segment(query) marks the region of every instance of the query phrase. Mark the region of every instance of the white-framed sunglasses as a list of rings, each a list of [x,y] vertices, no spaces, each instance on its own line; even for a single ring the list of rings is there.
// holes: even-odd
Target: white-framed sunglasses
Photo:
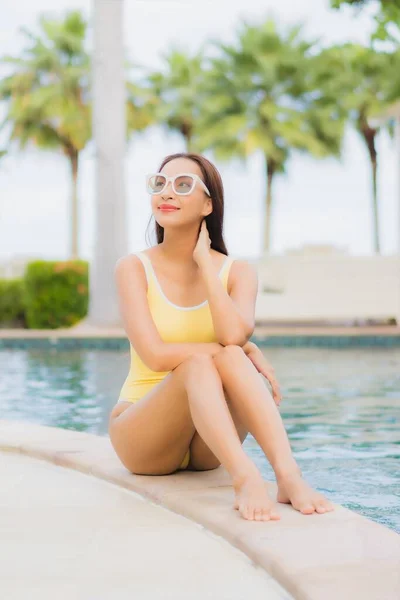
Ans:
[[[210,198],[211,195],[206,185],[198,175],[193,173],[183,173],[168,177],[162,173],[154,173],[146,176],[146,185],[148,193],[152,195],[157,194],[161,194],[166,188],[169,182],[172,182],[172,188],[175,194],[180,195],[190,195],[198,182],[201,185]]]

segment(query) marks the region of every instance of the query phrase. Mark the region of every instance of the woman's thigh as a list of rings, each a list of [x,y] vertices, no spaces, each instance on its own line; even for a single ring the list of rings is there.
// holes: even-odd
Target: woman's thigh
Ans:
[[[112,410],[109,421],[109,434],[112,445],[124,466],[133,473],[138,474],[159,475],[172,473],[179,468],[188,449],[190,448],[190,460],[187,468],[195,470],[209,470],[217,468],[221,464],[195,429],[190,410],[185,381],[190,369],[195,369],[198,375],[200,370],[208,367],[204,356],[193,355],[170,373],[159,383],[137,402],[119,401]],[[229,402],[229,398],[224,390],[225,398],[241,442],[242,443],[248,434]]]
[[[115,405],[110,414],[109,423],[109,434],[111,442],[119,458],[127,469],[136,474],[160,475],[171,473],[178,469],[188,449],[195,430],[190,411],[185,385],[185,373],[187,365],[185,360],[137,402],[120,401]]]

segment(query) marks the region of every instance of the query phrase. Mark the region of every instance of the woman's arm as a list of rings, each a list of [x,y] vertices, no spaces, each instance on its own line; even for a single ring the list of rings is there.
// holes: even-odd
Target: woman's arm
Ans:
[[[214,356],[225,346],[218,343],[211,342],[209,343],[184,343],[162,342],[157,352],[156,367],[157,365],[156,371],[171,371],[187,358],[196,353],[202,353]],[[251,342],[247,342],[243,347],[244,352],[248,354],[258,348],[257,346]]]
[[[234,345],[244,346],[253,333],[255,324],[255,306],[258,287],[258,277],[256,269],[245,261],[234,261],[231,270],[233,281],[230,295],[226,291],[211,257],[203,259],[200,265],[201,273],[207,289],[207,295],[215,332],[219,343],[223,345]]]
[[[213,356],[224,347],[218,343],[165,343],[160,336],[151,315],[147,298],[147,286],[146,277],[143,266],[139,258],[133,255],[129,255],[118,260],[115,269],[116,283],[118,292],[119,306],[123,324],[129,340],[144,363],[151,369],[155,371],[170,371],[194,353],[205,353]]]
[[[162,342],[157,351],[153,370],[163,372],[172,370],[178,366],[185,360],[194,354],[198,354],[199,353],[214,356],[224,347],[218,343],[184,343]]]
[[[255,302],[258,285],[257,271],[244,261],[235,261],[235,268],[234,279],[230,295],[226,292],[210,255],[210,260],[206,257],[198,262],[207,287],[207,294],[215,332],[218,343],[163,343],[159,346],[157,354],[157,371],[169,371],[175,368],[188,357],[195,353],[205,353],[213,356],[221,350],[226,345],[240,345],[247,355],[257,350],[257,346],[248,340],[254,331],[254,320]]]

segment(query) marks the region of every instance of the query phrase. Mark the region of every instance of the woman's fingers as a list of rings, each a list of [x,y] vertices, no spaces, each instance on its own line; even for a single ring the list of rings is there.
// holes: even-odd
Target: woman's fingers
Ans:
[[[251,360],[258,371],[260,373],[268,380],[271,386],[273,398],[276,404],[280,404],[282,398],[279,384],[275,376],[275,370],[265,358],[262,352],[257,348],[250,351],[247,355],[250,360]]]
[[[269,371],[265,374],[265,375],[269,382],[271,386],[272,390],[272,394],[274,399],[278,404],[281,402],[282,398],[279,384],[274,374]]]
[[[271,385],[273,394],[274,400],[280,403],[281,399],[281,394],[280,390],[279,385],[276,380],[272,379],[274,380],[270,380]]]

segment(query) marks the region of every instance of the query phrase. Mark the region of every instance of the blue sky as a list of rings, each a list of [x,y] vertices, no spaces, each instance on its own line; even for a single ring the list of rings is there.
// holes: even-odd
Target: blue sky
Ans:
[[[125,0],[124,30],[126,51],[130,58],[150,67],[158,67],[160,53],[173,44],[193,51],[210,37],[233,41],[239,20],[243,17],[254,22],[273,15],[281,27],[302,22],[308,35],[322,38],[327,43],[346,40],[366,42],[373,22],[366,11],[355,18],[351,9],[336,13],[328,8],[329,0],[308,0],[300,3],[292,0],[191,0]],[[355,132],[350,129],[346,135],[342,160],[318,161],[296,153],[289,163],[286,175],[276,180],[274,192],[272,251],[278,254],[305,244],[333,244],[359,256],[372,252],[372,229],[369,163],[365,149]],[[69,238],[69,165],[64,156],[28,150],[22,154],[14,152],[3,161],[0,172],[0,260],[19,255],[49,258],[64,258],[68,256]],[[225,236],[229,252],[238,256],[256,257],[260,254],[263,225],[265,185],[262,158],[255,154],[246,165],[216,163],[222,174],[226,191]],[[144,175],[156,168],[164,155],[184,149],[180,136],[154,128],[143,135],[137,136],[128,145],[126,159],[126,182],[129,222],[129,252],[146,248],[145,232],[150,215],[149,201],[144,188]],[[89,19],[92,7],[90,0],[57,0],[55,11],[53,0],[17,0],[3,4],[0,25],[0,54],[19,52],[23,38],[17,33],[21,26],[34,28],[40,13],[62,14],[65,9],[81,9]],[[381,243],[383,254],[394,254],[399,247],[398,206],[400,197],[396,173],[395,145],[384,133],[378,141],[380,156]],[[80,249],[82,257],[90,259],[92,255],[94,202],[93,185],[93,147],[90,143],[82,154],[79,188],[80,200]]]

